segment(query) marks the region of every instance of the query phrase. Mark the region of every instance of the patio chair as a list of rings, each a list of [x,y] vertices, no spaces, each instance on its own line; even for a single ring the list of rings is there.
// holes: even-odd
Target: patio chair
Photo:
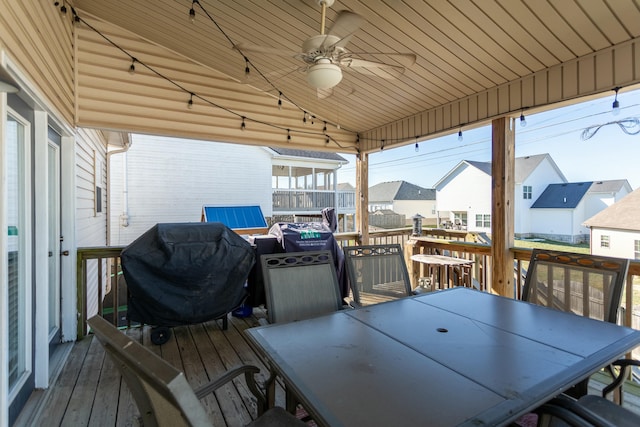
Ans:
[[[211,426],[212,424],[200,400],[240,375],[244,374],[247,385],[256,398],[259,417],[248,425],[252,427],[273,427],[280,426],[301,427],[306,425],[280,407],[275,407],[262,414],[266,401],[253,376],[260,371],[256,366],[246,365],[233,369],[219,378],[195,390],[189,385],[183,373],[148,349],[121,332],[106,320],[99,316],[95,316],[88,320],[91,330],[101,343],[122,375],[135,401],[140,413],[141,425],[162,427],[191,426]]]
[[[345,264],[349,279],[355,305],[362,305],[364,300],[368,303],[380,302],[412,295],[411,286],[402,249],[399,244],[383,244],[379,245],[349,246],[343,248],[345,256]]]
[[[616,323],[622,293],[630,260],[601,256],[537,249],[533,249],[522,294],[522,300],[599,320]],[[576,385],[569,394],[577,398],[587,394],[588,379]]]
[[[603,427],[635,427],[640,425],[640,416],[602,397],[591,395],[587,395],[577,400],[571,398],[565,395],[561,395],[538,407],[534,412],[538,414],[539,419],[536,426],[543,427],[549,426],[558,427],[566,426]]]
[[[342,299],[334,262],[330,251],[324,250],[261,255],[261,263],[265,284],[268,323],[281,323],[301,320],[336,311],[342,308]]]

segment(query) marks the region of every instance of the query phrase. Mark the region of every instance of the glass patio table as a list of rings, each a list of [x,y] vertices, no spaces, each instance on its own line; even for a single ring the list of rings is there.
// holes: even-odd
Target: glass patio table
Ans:
[[[246,331],[253,345],[266,356],[273,372],[282,377],[289,392],[293,393],[317,423],[326,426],[378,426],[403,425],[456,426],[505,425],[615,360],[640,343],[640,331],[466,288],[454,288],[351,310],[345,310],[309,320],[251,328]]]

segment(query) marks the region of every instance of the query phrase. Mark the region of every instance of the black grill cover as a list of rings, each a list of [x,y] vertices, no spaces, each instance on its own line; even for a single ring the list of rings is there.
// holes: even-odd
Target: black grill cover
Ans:
[[[203,322],[223,316],[240,306],[246,295],[244,284],[255,261],[254,251],[249,243],[222,223],[199,223],[157,224],[142,235],[123,250],[121,255],[122,267],[130,295],[128,306],[128,316],[130,320],[158,326],[175,326]]]

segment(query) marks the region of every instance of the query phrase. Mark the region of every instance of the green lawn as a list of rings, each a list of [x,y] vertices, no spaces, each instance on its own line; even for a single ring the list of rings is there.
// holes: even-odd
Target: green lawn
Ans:
[[[547,240],[538,241],[526,240],[520,240],[516,239],[514,243],[514,247],[531,248],[538,248],[550,250],[555,250],[586,254],[590,254],[590,248],[588,244],[571,244],[562,242],[558,242]]]

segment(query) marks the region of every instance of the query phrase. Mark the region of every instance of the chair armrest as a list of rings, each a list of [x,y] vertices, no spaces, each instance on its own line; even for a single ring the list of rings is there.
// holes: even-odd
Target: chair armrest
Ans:
[[[610,368],[608,369],[613,378],[612,383],[603,388],[602,392],[602,396],[605,397],[610,393],[619,387],[621,387],[625,379],[628,375],[628,373],[632,366],[640,366],[640,361],[635,359],[623,358],[625,359],[620,359],[612,363],[611,365],[621,367],[617,374],[614,370]]]
[[[580,402],[565,395],[561,395],[552,399],[535,410],[540,416],[549,415],[556,417],[566,422],[571,426],[576,426],[580,427],[584,426],[615,427],[615,424],[604,418],[597,413],[584,406]]]
[[[194,390],[197,397],[201,399],[229,382],[240,375],[244,374],[246,382],[250,390],[257,400],[258,409],[260,415],[266,408],[266,398],[263,392],[259,388],[255,380],[255,375],[261,371],[256,366],[250,365],[244,365],[237,368],[233,369],[216,379]]]

